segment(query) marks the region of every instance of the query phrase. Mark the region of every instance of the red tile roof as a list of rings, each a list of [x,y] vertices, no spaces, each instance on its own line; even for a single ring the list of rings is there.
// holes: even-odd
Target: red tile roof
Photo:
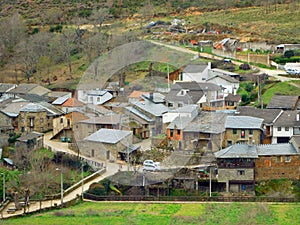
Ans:
[[[67,107],[77,107],[84,106],[84,104],[76,99],[74,98],[69,98],[68,100],[64,102],[62,106]]]

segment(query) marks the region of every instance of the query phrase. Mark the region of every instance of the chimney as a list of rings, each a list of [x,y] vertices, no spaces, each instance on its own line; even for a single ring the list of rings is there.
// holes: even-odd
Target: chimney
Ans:
[[[152,102],[154,98],[153,93],[154,92],[150,92],[149,94],[149,98]]]

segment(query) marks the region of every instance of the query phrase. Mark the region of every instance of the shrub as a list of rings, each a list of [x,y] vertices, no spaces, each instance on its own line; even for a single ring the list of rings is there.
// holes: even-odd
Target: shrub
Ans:
[[[242,63],[239,67],[240,70],[250,70],[251,69],[249,64],[245,63],[243,65]]]
[[[293,50],[289,50],[285,52],[284,55],[285,58],[290,58],[294,56],[295,55]]]

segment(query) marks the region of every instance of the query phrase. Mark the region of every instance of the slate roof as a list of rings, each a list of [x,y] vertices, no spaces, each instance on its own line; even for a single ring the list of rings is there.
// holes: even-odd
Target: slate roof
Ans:
[[[46,111],[46,109],[40,105],[35,103],[28,103],[28,104],[21,108],[20,111],[21,112],[39,112]]]
[[[139,108],[144,111],[149,113],[157,117],[162,116],[162,114],[168,112],[169,110],[169,108],[162,104],[156,104],[148,100],[143,100],[145,101],[139,102],[134,103],[134,106]]]
[[[89,141],[104,143],[111,144],[115,144],[117,143],[128,136],[132,134],[132,133],[133,132],[124,130],[108,129],[101,129],[99,130],[85,138],[84,140]]]
[[[208,82],[213,79],[217,78],[218,77],[231,83],[239,83],[239,81],[232,77],[228,75],[222,74],[218,74],[214,76],[207,79]]]
[[[46,111],[47,113],[47,115],[53,116],[62,115],[63,113],[63,112],[52,105],[48,103],[44,102],[39,102],[41,103],[29,103],[25,106],[20,109],[20,112],[39,112]]]
[[[240,129],[261,129],[263,121],[263,119],[259,118],[252,117],[248,116],[227,116],[226,122],[225,124],[225,128]]]
[[[6,105],[6,107],[2,109],[2,113],[3,112],[7,115],[11,117],[17,117],[19,115],[21,108],[22,108],[28,104],[30,103],[26,101],[18,101],[16,102],[12,102]]]
[[[188,65],[183,69],[183,73],[200,73],[204,71],[208,66],[209,65],[203,64],[190,64]]]
[[[154,120],[148,116],[144,114],[144,113],[133,107],[125,107],[128,111],[132,113],[138,117],[150,123],[150,122],[154,122]]]
[[[255,145],[241,144],[235,144],[231,146],[230,146],[215,153],[214,153],[216,158],[258,158],[257,150]]]
[[[26,142],[29,140],[30,140],[44,136],[44,135],[43,133],[39,133],[34,131],[28,134],[24,135],[23,135],[17,139],[17,141]]]
[[[48,89],[37,84],[20,84],[15,88],[9,91],[9,93],[20,94],[35,94],[41,96],[45,95],[50,92],[52,91]]]
[[[86,106],[85,104],[86,108],[94,112],[95,113],[103,115],[110,115],[115,113],[111,110],[105,108],[104,106],[91,104],[86,104]]]
[[[114,115],[103,116],[97,117],[93,117],[86,120],[81,121],[81,123],[92,124],[118,124],[122,121],[121,120],[122,115],[118,114],[114,114]]]
[[[300,125],[300,121],[297,121],[297,114],[300,114],[300,111],[293,110],[289,110],[287,111],[283,111],[281,114],[274,123],[274,126],[281,127],[299,127]]]
[[[71,97],[67,95],[59,97],[51,103],[54,105],[61,105],[65,102]]]
[[[145,99],[147,99],[155,103],[164,103],[165,101],[165,96],[163,94],[159,93],[144,93],[143,95],[142,93],[142,98]],[[151,96],[152,94],[152,98],[151,100]]]
[[[225,131],[225,123],[227,115],[228,114],[223,113],[207,112],[202,112],[195,118],[185,127],[184,132],[195,132],[208,133],[217,134],[221,133]]]
[[[15,86],[17,85],[15,84],[1,83],[0,84],[0,93],[5,93],[6,92]]]
[[[283,143],[281,144],[274,144],[258,145],[257,147],[257,151],[259,156],[263,156],[280,155],[294,155],[299,154],[291,143]]]
[[[197,82],[191,81],[193,82],[179,82],[175,83],[166,97],[165,100],[169,102],[181,102],[185,104],[196,104],[201,98],[204,94],[204,92]],[[182,90],[188,90],[188,93],[184,95],[181,95],[180,92]]]
[[[271,109],[271,108],[288,110],[292,110],[296,108],[297,106],[298,100],[298,96],[280,95],[274,95],[270,101],[270,102],[267,107],[267,108]]]
[[[239,74],[232,72],[216,68],[214,68],[210,70],[215,74],[215,73],[220,74],[231,76],[231,77],[240,76]]]
[[[230,93],[225,97],[225,101],[237,102],[241,101],[241,96],[239,95],[234,95]]]
[[[32,102],[50,102],[49,97],[45,96],[41,96],[36,94],[32,94],[26,93],[27,94],[19,93],[21,94],[16,94],[17,99],[18,98]]]
[[[196,110],[198,109],[198,105],[194,104],[190,104],[192,105],[186,105],[182,107],[180,107],[176,109],[171,110],[168,112],[179,113],[191,113]]]
[[[177,116],[169,125],[167,128],[170,129],[176,129],[183,130],[193,119],[194,118],[188,117],[183,117]]]
[[[240,106],[242,107],[238,107],[237,110],[236,115],[243,116],[249,116],[264,119],[264,123],[267,124],[272,124],[277,117],[283,112],[281,109],[263,109],[247,106]]]

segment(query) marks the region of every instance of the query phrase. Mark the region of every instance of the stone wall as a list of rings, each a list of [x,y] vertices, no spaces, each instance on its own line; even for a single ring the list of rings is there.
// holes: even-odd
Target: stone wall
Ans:
[[[20,112],[18,124],[19,128],[19,129],[21,132],[23,127],[24,131],[24,132],[28,133],[33,131],[40,132],[45,132],[53,129],[53,117],[51,116],[47,116],[47,113],[44,111],[40,112]],[[30,118],[33,118],[33,126],[31,126]]]
[[[232,141],[232,144],[239,143],[246,143],[253,144],[253,140],[254,142],[254,144],[261,144],[261,139],[262,131],[257,129],[258,130],[253,130],[253,135],[249,134],[249,130],[247,129],[236,129],[236,134],[233,133],[233,129],[226,129],[226,132],[224,138],[223,147],[228,147],[228,141]],[[242,130],[245,130],[245,137],[243,138],[242,139],[241,134]]]
[[[218,171],[218,182],[227,182],[231,180],[240,181],[248,180],[249,181],[254,180],[254,168],[219,168]],[[243,175],[240,174],[240,171],[245,171],[242,173]]]
[[[286,157],[284,156],[259,156],[255,163],[255,175],[256,181],[268,180],[273,179],[281,179],[283,178],[290,179],[294,180],[299,179],[300,160],[300,156],[290,156],[290,161],[288,162],[286,161]]]

